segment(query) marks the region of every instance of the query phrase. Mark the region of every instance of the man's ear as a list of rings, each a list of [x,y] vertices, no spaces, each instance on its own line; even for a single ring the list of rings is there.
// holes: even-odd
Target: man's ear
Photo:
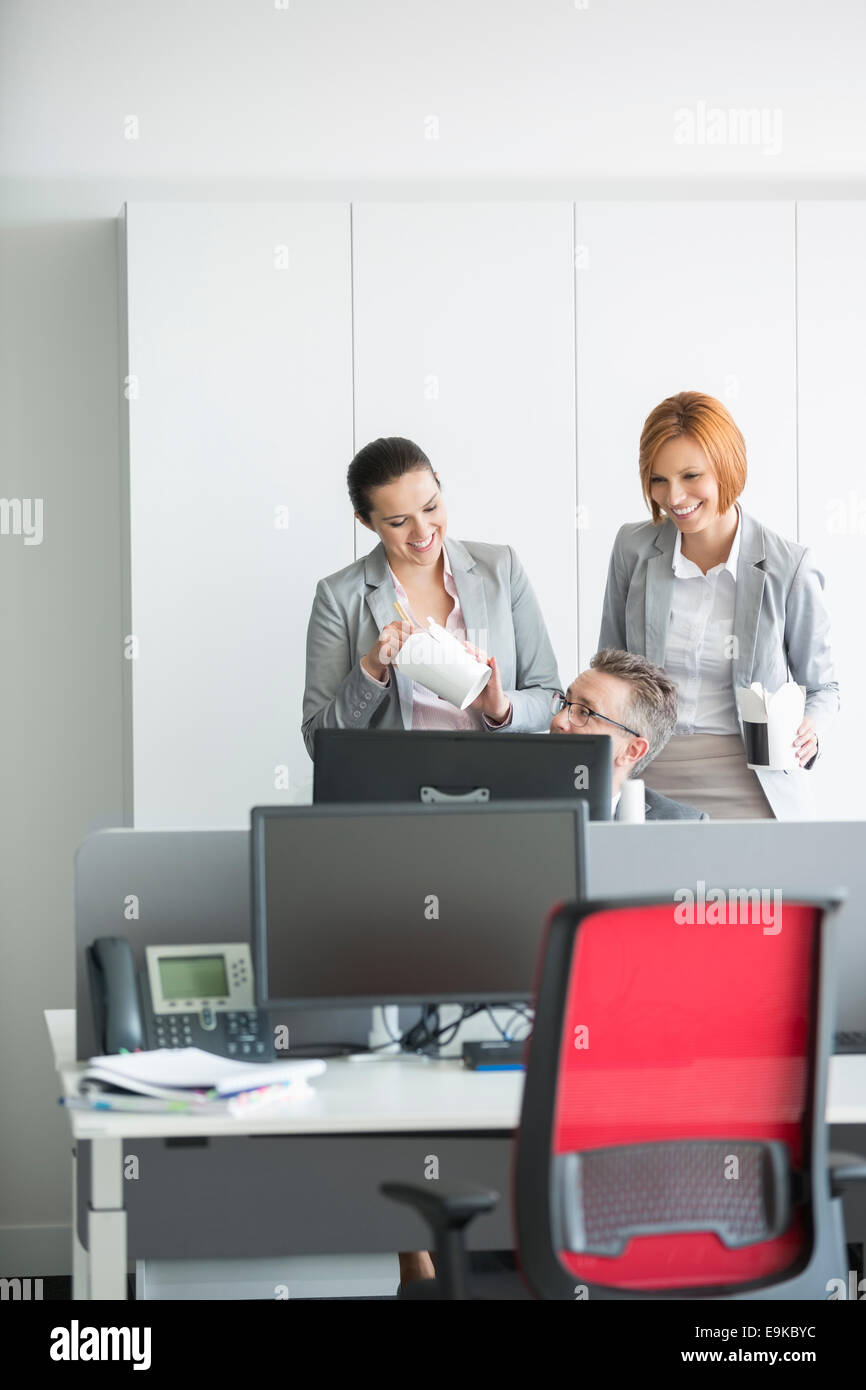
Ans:
[[[649,743],[645,738],[637,737],[630,739],[624,751],[629,755],[628,760],[629,764],[634,764],[638,762],[645,756],[649,749]]]

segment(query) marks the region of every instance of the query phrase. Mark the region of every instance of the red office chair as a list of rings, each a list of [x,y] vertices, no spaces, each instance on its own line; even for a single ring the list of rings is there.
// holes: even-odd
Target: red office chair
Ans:
[[[782,900],[776,916],[757,913],[733,891],[688,922],[684,903],[673,901],[565,904],[552,911],[542,951],[516,1156],[514,1194],[519,1263],[530,1292],[539,1298],[827,1298],[828,1280],[848,1277],[841,1212],[841,1183],[866,1177],[866,1164],[857,1158],[828,1156],[825,1108],[833,1007],[832,923],[835,901]],[[417,1206],[433,1223],[440,1253],[432,1296],[465,1297],[455,1235],[477,1210],[489,1210],[493,1194],[463,1190],[454,1196],[387,1184],[388,1194]]]

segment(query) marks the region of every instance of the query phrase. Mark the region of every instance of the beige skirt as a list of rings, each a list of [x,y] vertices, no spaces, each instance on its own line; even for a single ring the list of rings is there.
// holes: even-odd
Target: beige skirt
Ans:
[[[640,774],[647,788],[706,811],[711,820],[742,819],[776,819],[755,772],[747,767],[744,743],[739,735],[692,734],[672,737],[663,750]]]

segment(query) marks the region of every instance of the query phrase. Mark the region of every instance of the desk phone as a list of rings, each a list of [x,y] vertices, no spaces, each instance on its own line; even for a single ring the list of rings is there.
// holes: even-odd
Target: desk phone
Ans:
[[[97,1038],[105,1053],[166,1048],[198,1047],[222,1056],[260,1062],[273,1061],[274,1050],[266,1012],[256,1009],[253,991],[253,970],[248,943],[145,946],[145,969],[137,971],[130,942],[124,937],[100,937],[88,949],[88,964]]]

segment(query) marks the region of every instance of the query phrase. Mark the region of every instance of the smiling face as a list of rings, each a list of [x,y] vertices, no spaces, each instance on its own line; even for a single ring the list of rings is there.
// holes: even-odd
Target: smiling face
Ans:
[[[688,435],[681,435],[668,441],[658,449],[650,476],[650,496],[665,515],[670,517],[681,532],[691,534],[704,530],[718,520],[719,488],[713,469],[701,446]]]
[[[391,482],[371,490],[369,495],[370,513],[369,524],[356,512],[356,518],[377,534],[383,543],[392,569],[406,571],[411,567],[420,570],[433,570],[439,561],[447,528],[447,516],[436,476],[425,466],[413,469]]]

